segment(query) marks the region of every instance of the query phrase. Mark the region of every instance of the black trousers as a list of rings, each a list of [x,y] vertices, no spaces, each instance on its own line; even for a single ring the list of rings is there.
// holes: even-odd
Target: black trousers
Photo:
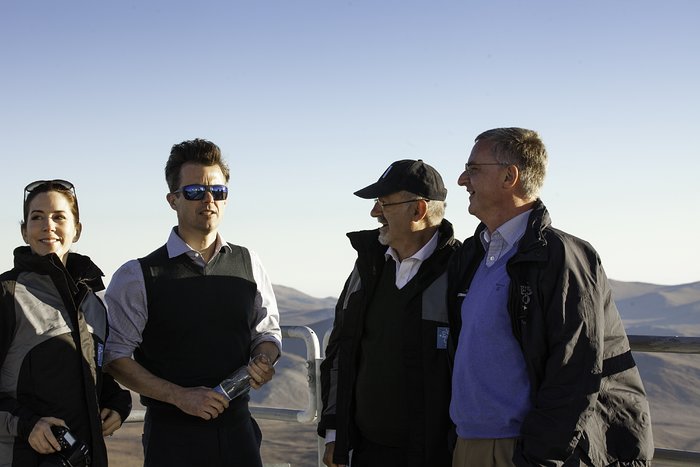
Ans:
[[[260,452],[262,434],[255,420],[249,415],[222,423],[181,423],[168,418],[162,418],[147,409],[142,440],[144,451],[144,467],[262,467]]]
[[[375,443],[361,436],[353,450],[352,455],[351,467],[402,467],[409,465],[407,461],[407,454],[405,449],[396,447],[387,446]]]

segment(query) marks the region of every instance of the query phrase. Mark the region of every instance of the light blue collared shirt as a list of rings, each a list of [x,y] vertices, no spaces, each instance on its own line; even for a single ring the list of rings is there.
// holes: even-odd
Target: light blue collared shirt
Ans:
[[[528,210],[507,221],[499,227],[491,235],[486,228],[481,232],[480,239],[486,251],[485,260],[486,267],[491,267],[498,259],[511,250],[525,233],[529,216],[532,210]]]

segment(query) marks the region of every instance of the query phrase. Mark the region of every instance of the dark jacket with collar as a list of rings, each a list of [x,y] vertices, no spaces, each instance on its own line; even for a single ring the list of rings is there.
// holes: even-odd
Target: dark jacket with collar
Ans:
[[[649,407],[639,373],[631,354],[628,340],[599,257],[590,244],[552,227],[548,212],[539,199],[529,217],[527,229],[507,267],[510,280],[508,307],[514,336],[523,351],[531,384],[532,408],[524,420],[514,458],[516,466],[563,466],[582,458],[597,466],[619,465],[626,466],[649,465],[654,452]],[[459,253],[455,255],[449,269],[450,355],[454,356],[461,326],[461,304],[484,253],[479,237],[485,226],[481,223],[473,237],[466,240]]]
[[[415,330],[406,333],[404,359],[398,363],[409,369],[405,388],[410,407],[405,407],[411,420],[406,450],[410,452],[411,466],[434,466],[449,465],[448,432],[451,427],[448,411],[450,395],[450,384],[446,350],[436,348],[437,333],[447,331],[447,305],[445,300],[447,287],[446,267],[450,258],[460,243],[454,239],[452,225],[444,219],[439,229],[439,241],[435,252],[423,262],[417,274],[403,289],[414,295],[408,303],[404,328]],[[327,429],[336,429],[334,463],[348,464],[350,451],[357,436],[357,429],[354,423],[354,392],[362,332],[367,309],[373,298],[377,284],[386,263],[385,254],[387,248],[378,242],[378,230],[348,233],[351,243],[358,253],[354,269],[347,280],[337,305],[333,329],[321,368],[323,412],[318,427],[318,434],[324,438]]]
[[[29,246],[15,249],[15,267],[0,276],[0,364],[2,368],[0,385],[0,465],[35,465],[39,456],[28,446],[28,436],[40,417],[50,416],[63,419],[75,436],[88,444],[94,466],[107,466],[107,456],[101,428],[100,408],[115,409],[125,421],[131,409],[131,393],[120,388],[110,376],[102,373],[102,354],[108,331],[106,309],[102,301],[94,293],[104,289],[101,272],[87,256],[70,253],[65,267],[56,254],[40,256],[31,253]]]

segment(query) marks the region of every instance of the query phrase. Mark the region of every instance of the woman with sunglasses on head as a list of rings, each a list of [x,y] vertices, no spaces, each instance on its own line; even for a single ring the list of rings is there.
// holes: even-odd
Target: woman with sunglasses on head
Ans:
[[[131,398],[129,392],[120,388],[110,376],[102,373],[102,355],[108,327],[105,305],[95,293],[104,289],[101,270],[87,257],[68,251],[81,235],[77,200],[73,184],[64,180],[35,181],[25,188],[21,233],[26,245],[14,250],[14,268],[0,276],[0,466],[84,465],[107,466],[107,455],[103,436],[111,435],[120,426],[131,410]],[[69,455],[76,450],[69,465],[61,463],[60,458]],[[70,445],[73,437],[77,441],[70,447],[62,446],[59,441],[66,439]],[[69,429],[69,436],[62,435],[58,426]],[[83,442],[88,449],[78,449]]]

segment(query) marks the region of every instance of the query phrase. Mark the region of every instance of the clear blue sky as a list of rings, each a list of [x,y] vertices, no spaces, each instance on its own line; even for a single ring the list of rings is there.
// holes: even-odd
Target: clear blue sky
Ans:
[[[227,240],[253,248],[263,260],[274,283],[290,286],[316,296],[338,295],[355,258],[344,233],[379,225],[369,217],[370,202],[354,197],[352,192],[376,180],[392,160],[420,157],[441,171],[449,189],[447,214],[461,239],[471,235],[478,222],[467,213],[467,194],[455,183],[478,132],[498,126],[520,126],[539,130],[550,152],[549,172],[542,195],[556,226],[590,241],[600,253],[609,276],[618,280],[673,284],[700,281],[700,183],[700,89],[700,1],[586,1],[508,2],[372,0],[350,1],[69,1],[2,1],[0,5],[0,151],[5,192],[0,218],[0,270],[11,268],[13,247],[20,245],[19,225],[23,185],[38,178],[66,178],[76,183],[85,231],[75,250],[92,257],[109,277],[123,261],[146,254],[164,243],[176,217],[165,201],[164,165],[172,144],[199,136],[220,145],[232,169],[230,201],[221,231]]]

